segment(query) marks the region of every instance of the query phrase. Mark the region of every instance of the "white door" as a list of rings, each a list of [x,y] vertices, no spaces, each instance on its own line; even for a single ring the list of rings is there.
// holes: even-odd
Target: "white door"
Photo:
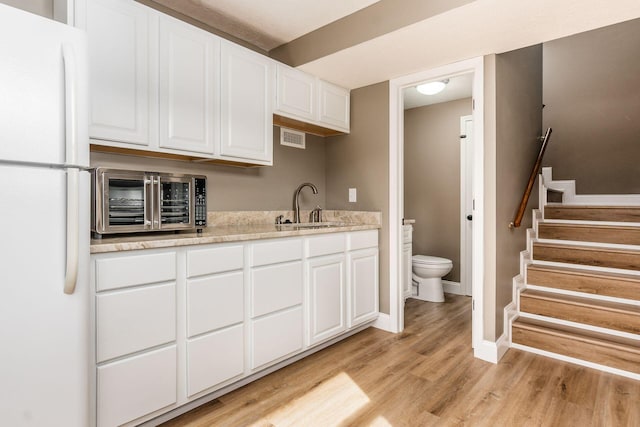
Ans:
[[[472,296],[472,251],[473,209],[473,124],[472,115],[461,117],[460,139],[461,143],[461,204],[461,279],[461,292],[465,295]]]
[[[268,58],[231,43],[223,42],[221,48],[221,94],[222,98],[221,113],[222,120],[221,125],[222,131],[220,149],[221,156],[239,159],[255,160],[271,164],[272,160],[273,122],[273,87],[275,83],[275,64]]]
[[[149,38],[152,15],[151,10],[133,1],[121,0],[82,0],[77,2],[77,26],[87,31],[89,43],[90,87],[91,96],[89,133],[92,138],[124,142],[139,145],[150,145],[149,89],[151,73],[151,63],[149,55]]]
[[[213,155],[214,145],[218,143],[219,135],[219,70],[220,40],[206,32],[169,17],[163,17],[160,21],[160,37],[159,100],[160,126],[159,145],[163,148],[169,148]]]
[[[370,320],[375,319],[378,315],[379,306],[378,299],[379,290],[378,263],[378,248],[369,248],[349,253],[349,266],[350,270],[349,291],[350,310],[348,327],[352,327]]]
[[[317,110],[317,79],[313,76],[296,69],[281,64],[277,64],[277,81],[276,108],[279,113],[284,113],[293,117],[309,121],[317,120],[316,114]]]
[[[320,81],[319,86],[319,95],[320,105],[319,118],[321,122],[331,128],[349,132],[350,126],[350,94],[349,90],[340,87],[324,81]]]

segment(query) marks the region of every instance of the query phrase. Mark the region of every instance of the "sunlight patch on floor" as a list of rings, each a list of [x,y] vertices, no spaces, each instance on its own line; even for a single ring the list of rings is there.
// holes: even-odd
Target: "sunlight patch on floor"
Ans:
[[[382,416],[378,416],[369,426],[372,427],[393,427],[391,423],[386,419]]]
[[[278,427],[289,426],[303,426],[307,427],[320,426],[325,427],[338,425],[356,413],[371,400],[346,373],[342,372],[315,387],[301,397],[297,398],[253,424],[254,427],[268,425],[273,425]],[[388,424],[375,424],[382,426],[388,426]]]

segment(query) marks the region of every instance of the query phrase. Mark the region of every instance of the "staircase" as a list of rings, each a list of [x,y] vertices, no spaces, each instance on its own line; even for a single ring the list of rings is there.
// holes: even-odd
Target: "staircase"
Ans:
[[[522,252],[520,274],[514,278],[514,305],[506,308],[510,326],[511,347],[544,355],[640,380],[640,195],[612,195],[590,196],[576,195],[574,181],[553,181],[550,168],[544,168],[540,180],[540,210],[534,210],[533,227],[527,231],[527,250]],[[563,203],[547,203],[547,196],[562,194]]]

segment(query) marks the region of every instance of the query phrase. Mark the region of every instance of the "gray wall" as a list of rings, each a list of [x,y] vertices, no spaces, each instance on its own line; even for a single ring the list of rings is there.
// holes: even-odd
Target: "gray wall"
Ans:
[[[532,210],[538,206],[537,181],[528,204],[524,219],[520,228],[514,229],[507,228],[518,207],[540,147],[540,143],[535,139],[541,134],[542,112],[542,46],[538,45],[502,54],[496,56],[496,240],[496,253],[495,336],[499,337],[503,332],[503,321],[504,307],[512,301],[512,285],[513,277],[519,274],[519,253],[526,248],[526,229],[532,226]]]
[[[332,209],[363,210],[382,211],[382,228],[380,232],[380,312],[389,313],[389,214],[389,82],[378,83],[351,91],[351,134],[326,139],[326,164],[327,206]],[[357,203],[348,202],[348,188],[357,188]]]
[[[298,185],[304,182],[311,182],[318,187],[319,194],[315,195],[307,188],[301,193],[300,204],[302,208],[311,209],[318,204],[325,208],[327,199],[327,188],[325,182],[325,138],[306,134],[306,150],[279,145],[279,128],[274,126],[274,163],[273,167],[245,168],[169,160],[100,153],[91,153],[91,165],[119,168],[167,171],[179,173],[203,174],[208,176],[208,191],[207,198],[208,210],[216,211],[237,210],[292,210],[294,192]]]
[[[0,0],[0,3],[2,3],[31,12],[49,18],[53,18],[53,0]]]
[[[453,260],[453,269],[444,279],[460,282],[460,117],[472,114],[471,98],[405,110],[404,117],[404,217],[415,219],[413,238],[413,253],[447,258]]]
[[[545,165],[553,167],[554,179],[575,179],[578,193],[596,194],[617,193],[640,193],[640,89],[640,19],[623,23],[545,43],[543,49],[543,101],[546,106],[543,111],[543,127],[553,127],[553,133],[545,158]]]

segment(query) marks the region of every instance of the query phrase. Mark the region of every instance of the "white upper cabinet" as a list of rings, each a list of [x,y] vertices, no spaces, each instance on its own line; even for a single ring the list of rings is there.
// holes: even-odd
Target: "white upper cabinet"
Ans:
[[[313,122],[316,118],[318,109],[317,102],[317,80],[315,77],[293,68],[278,63],[277,68],[277,78],[276,109],[279,114],[296,118],[303,118]]]
[[[121,0],[79,0],[76,4],[76,25],[86,30],[88,35],[90,74],[90,125],[89,132],[91,138],[141,145],[150,145],[154,132],[150,122],[153,105],[150,101],[150,86],[153,80],[149,48],[152,44],[149,39],[154,33],[157,16],[149,9],[133,1]]]
[[[350,129],[350,91],[330,83],[323,81],[316,77],[291,67],[278,63],[277,68],[276,99],[275,114],[295,120],[293,121],[277,119],[278,124],[325,136],[341,133],[348,133]],[[302,126],[295,122],[302,122]],[[313,126],[304,126],[305,123]]]
[[[162,16],[160,20],[159,81],[159,147],[213,155],[219,140],[219,107],[220,103],[219,76],[220,40],[204,31],[169,17]]]
[[[270,165],[272,164],[272,148],[273,134],[272,130],[273,98],[273,89],[275,78],[275,63],[269,58],[223,40],[221,52],[221,93],[222,97],[221,116],[222,120],[221,129],[220,157],[231,160],[240,161],[247,159]]]
[[[349,132],[350,124],[350,92],[346,89],[340,87],[324,81],[319,81],[319,96],[320,106],[319,110],[320,114],[319,121],[325,124],[332,128]]]

